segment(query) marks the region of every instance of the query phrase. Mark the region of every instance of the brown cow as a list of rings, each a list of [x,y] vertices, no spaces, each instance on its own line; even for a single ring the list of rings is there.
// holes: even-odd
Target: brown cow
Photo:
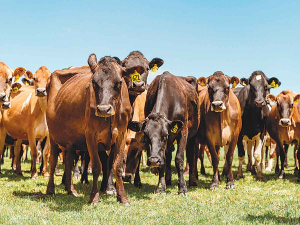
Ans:
[[[4,140],[7,133],[16,140],[17,138],[14,151],[15,155],[16,173],[22,176],[20,160],[20,156],[21,144],[23,140],[28,140],[31,150],[31,178],[35,179],[38,175],[36,168],[36,160],[38,154],[35,141],[48,136],[48,130],[46,122],[45,113],[47,105],[46,92],[46,86],[47,80],[52,73],[45,67],[43,66],[38,69],[34,75],[28,72],[25,75],[27,79],[34,79],[35,86],[24,86],[20,89],[11,95],[11,108],[3,112],[2,122],[0,128],[0,150],[3,151]],[[49,137],[45,149],[45,155],[49,146]],[[44,174],[47,177],[47,167],[45,167]]]
[[[116,59],[108,56],[104,57],[97,63],[97,59],[95,54],[90,54],[88,61],[89,67],[85,66],[66,70],[56,71],[52,74],[48,87],[50,91],[48,99],[47,120],[50,133],[51,148],[50,161],[50,177],[47,189],[47,194],[54,194],[54,174],[57,161],[57,155],[60,147],[64,148],[66,153],[66,163],[65,167],[66,179],[66,189],[70,195],[78,196],[74,188],[71,177],[71,172],[74,159],[74,154],[77,149],[83,150],[87,148],[90,156],[93,168],[93,185],[90,197],[89,203],[98,203],[99,199],[98,180],[100,172],[100,161],[106,164],[107,156],[105,151],[109,151],[109,161],[108,169],[103,165],[103,179],[100,190],[105,191],[107,184],[107,172],[112,167],[116,180],[117,200],[123,203],[129,203],[123,185],[122,179],[125,142],[127,134],[127,127],[130,117],[131,108],[129,98],[127,86],[122,77],[131,75],[136,69],[142,73],[144,69],[137,67],[133,67],[129,69],[125,69],[119,65]],[[100,155],[99,160],[98,150]]]
[[[226,161],[223,170],[223,174],[227,176],[227,181],[226,188],[234,189],[234,186],[232,170],[232,163],[234,150],[236,146],[238,137],[242,126],[241,111],[238,99],[237,99],[229,85],[233,84],[234,87],[239,81],[239,79],[235,77],[229,77],[220,71],[218,71],[207,78],[203,77],[198,79],[198,83],[202,86],[206,86],[204,90],[199,93],[199,98],[201,115],[201,119],[199,129],[200,144],[207,144],[212,158],[213,170],[213,178],[211,188],[213,190],[218,189],[219,185],[219,173],[218,169],[219,159],[219,153],[220,147],[225,146]]]
[[[285,177],[284,168],[284,164],[286,156],[287,150],[290,144],[295,143],[299,146],[300,136],[300,116],[297,110],[297,104],[300,98],[300,95],[289,90],[283,91],[275,97],[274,95],[268,94],[267,99],[271,102],[275,102],[275,104],[273,105],[267,121],[267,130],[279,149],[281,163],[281,167],[279,175],[279,179],[283,179]],[[300,154],[299,150],[297,156],[299,161]],[[300,181],[300,177],[298,173],[298,181]]]

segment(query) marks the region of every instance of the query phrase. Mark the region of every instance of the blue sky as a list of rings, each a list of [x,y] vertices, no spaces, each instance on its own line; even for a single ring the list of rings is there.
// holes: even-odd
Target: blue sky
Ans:
[[[300,48],[300,1],[296,0],[287,2],[274,0],[258,1],[254,0],[248,1],[233,0],[199,1],[94,1],[10,1],[1,2],[0,15],[1,27],[0,44],[0,59],[13,69],[20,65],[34,72],[41,66],[45,66],[52,71],[71,66],[81,66],[87,64],[87,59],[90,53],[95,53],[99,58],[106,55],[117,56],[122,60],[133,50],[139,50],[150,60],[155,57],[163,58],[165,63],[157,73],[150,74],[149,82],[157,75],[167,70],[175,75],[185,76],[206,77],[219,69],[229,76],[248,77],[255,70],[261,70],[269,77],[276,77],[281,80],[282,86],[270,92],[276,94],[288,88],[299,93],[298,85],[300,80],[299,76],[300,66],[299,58]]]

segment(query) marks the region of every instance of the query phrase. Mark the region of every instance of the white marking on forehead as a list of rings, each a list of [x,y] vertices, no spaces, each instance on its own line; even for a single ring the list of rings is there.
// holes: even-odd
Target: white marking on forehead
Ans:
[[[22,106],[22,107],[21,111],[23,111],[24,108],[29,104],[32,94],[33,93],[31,93],[24,102]]]
[[[257,75],[256,78],[256,80],[261,80],[261,75]]]

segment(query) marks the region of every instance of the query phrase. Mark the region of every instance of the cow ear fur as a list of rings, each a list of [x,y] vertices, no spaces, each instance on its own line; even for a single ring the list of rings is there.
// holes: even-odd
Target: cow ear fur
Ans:
[[[276,102],[276,97],[274,95],[270,94],[266,96],[266,99],[271,102]]]
[[[245,78],[241,78],[240,80],[240,84],[244,86],[248,85],[249,84],[249,80]]]
[[[201,86],[206,86],[207,84],[207,79],[205,77],[201,77],[197,79],[197,83]]]

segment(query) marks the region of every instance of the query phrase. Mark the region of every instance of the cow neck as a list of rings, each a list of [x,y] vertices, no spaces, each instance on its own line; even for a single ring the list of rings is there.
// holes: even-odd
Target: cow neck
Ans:
[[[47,97],[38,97],[38,101],[42,112],[45,112],[47,108]]]

